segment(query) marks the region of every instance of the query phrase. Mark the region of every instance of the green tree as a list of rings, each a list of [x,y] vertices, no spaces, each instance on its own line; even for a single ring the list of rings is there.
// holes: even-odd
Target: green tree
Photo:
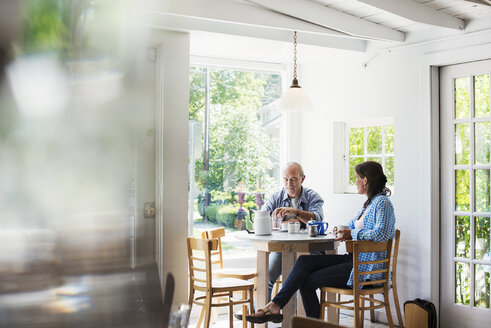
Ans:
[[[62,2],[55,0],[44,0],[40,1],[28,1],[23,3],[23,9],[22,14],[23,22],[23,30],[22,41],[19,48],[24,53],[34,53],[50,51],[62,52],[66,52],[69,46],[70,40],[70,22],[71,4]]]
[[[276,89],[278,85],[279,77],[274,75],[223,69],[209,69],[210,121],[209,145],[209,171],[203,171],[203,157],[196,160],[196,179],[201,188],[206,184],[207,189],[230,192],[235,191],[239,185],[250,191],[256,189],[259,182],[266,190],[275,184],[267,173],[272,167],[270,156],[272,149],[277,149],[278,145],[271,137],[266,134],[259,120],[257,110],[263,106],[265,102],[274,100]],[[190,119],[204,122],[204,112],[206,104],[206,69],[192,66],[190,76]]]

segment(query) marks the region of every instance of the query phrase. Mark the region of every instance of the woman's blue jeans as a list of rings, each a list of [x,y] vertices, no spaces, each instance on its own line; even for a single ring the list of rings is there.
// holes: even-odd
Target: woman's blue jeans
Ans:
[[[292,271],[284,283],[282,288],[272,301],[282,308],[286,305],[292,296],[300,289],[301,296],[307,317],[319,318],[320,314],[320,302],[316,292],[318,288],[328,286],[328,287],[349,288],[346,284],[352,270],[352,257],[349,253],[344,255],[303,255],[299,257]]]

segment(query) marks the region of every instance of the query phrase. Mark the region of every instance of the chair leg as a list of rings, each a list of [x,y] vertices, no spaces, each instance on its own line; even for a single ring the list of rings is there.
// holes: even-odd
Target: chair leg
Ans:
[[[247,315],[248,315],[247,308],[247,307],[244,303],[242,306],[242,328],[247,328],[246,314]]]
[[[192,309],[194,302],[194,290],[192,287],[189,294],[188,302],[189,308],[189,314],[191,314]],[[196,326],[196,328],[199,328],[199,326]],[[201,312],[200,313],[201,315]],[[170,313],[169,314],[170,316]]]
[[[375,317],[375,312],[372,308],[370,311],[370,318],[372,323],[376,322]],[[374,299],[374,295],[372,294],[368,296],[371,298],[369,299]],[[370,301],[370,306],[371,306],[375,303],[371,302]]]
[[[388,323],[390,328],[394,328],[394,326],[392,316],[390,309],[389,297],[388,292],[390,291],[386,290],[383,294],[384,294],[384,300],[386,312]]]
[[[363,328],[364,326],[364,308],[365,302],[364,300],[360,298],[360,302],[359,300],[360,306],[359,312],[360,320],[360,327]]]
[[[272,294],[271,299],[275,297],[274,296],[278,293],[279,289],[279,285],[282,284],[282,276],[280,275],[276,281],[274,285]]]
[[[359,297],[360,296],[356,295],[354,297],[354,318],[355,328],[360,328],[360,311],[359,307],[360,303]]]
[[[336,308],[336,312],[337,322],[339,325],[340,309],[341,308]],[[341,294],[336,294],[337,296],[337,302],[340,303],[341,301]]]
[[[204,317],[204,314],[206,310],[205,311],[205,306],[203,305],[201,309],[200,313],[196,327],[197,328],[199,328],[200,327]]]
[[[397,288],[394,279],[393,280],[393,284],[392,288],[393,292],[393,296],[397,314],[399,326],[400,328],[404,328],[404,325],[401,312],[400,306],[398,298]]]
[[[205,303],[204,306],[206,309],[205,308],[205,313],[204,328],[209,328],[210,324],[211,311],[212,307],[212,299],[211,294],[205,299]]]
[[[254,295],[255,291],[254,290],[250,290],[249,295],[249,304],[250,314],[254,313],[255,312],[254,305]],[[251,321],[250,326],[252,328],[254,328],[254,325]],[[245,322],[245,316],[243,313],[243,319]]]
[[[325,294],[327,294],[321,290],[320,293],[320,307],[321,311],[320,316],[320,320],[325,321],[325,312],[327,307],[325,301],[326,303],[326,298]]]
[[[233,293],[231,290],[229,293],[229,297],[228,301],[230,305],[229,306],[229,324],[230,328],[233,328],[233,307],[232,303],[233,299]]]
[[[192,309],[194,298],[194,289],[191,288],[191,289],[188,300],[188,304],[190,308],[190,312]]]

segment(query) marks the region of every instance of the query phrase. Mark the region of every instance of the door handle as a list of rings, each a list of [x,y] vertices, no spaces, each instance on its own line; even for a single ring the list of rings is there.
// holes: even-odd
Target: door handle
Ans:
[[[148,202],[144,203],[144,218],[155,218],[156,213],[155,202]]]

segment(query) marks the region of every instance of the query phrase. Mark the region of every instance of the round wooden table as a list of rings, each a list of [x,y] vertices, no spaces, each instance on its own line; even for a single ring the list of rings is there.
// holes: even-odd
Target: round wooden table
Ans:
[[[257,251],[257,299],[255,305],[261,307],[267,304],[267,291],[269,260],[269,252],[278,252],[282,253],[282,271],[283,279],[286,279],[292,270],[297,258],[302,252],[307,254],[311,252],[324,251],[328,254],[335,254],[340,243],[339,241],[335,241],[333,235],[319,235],[315,237],[309,237],[307,231],[303,230],[298,233],[292,234],[285,232],[274,231],[271,235],[258,236],[245,232],[236,237],[250,240],[253,244]],[[300,296],[297,308],[297,297],[292,297],[286,306],[282,309],[283,317],[282,327],[289,328],[291,324],[291,317],[296,314],[305,316],[303,307]],[[328,320],[336,322],[336,309],[330,307],[328,311]],[[335,298],[335,295],[330,296]]]

